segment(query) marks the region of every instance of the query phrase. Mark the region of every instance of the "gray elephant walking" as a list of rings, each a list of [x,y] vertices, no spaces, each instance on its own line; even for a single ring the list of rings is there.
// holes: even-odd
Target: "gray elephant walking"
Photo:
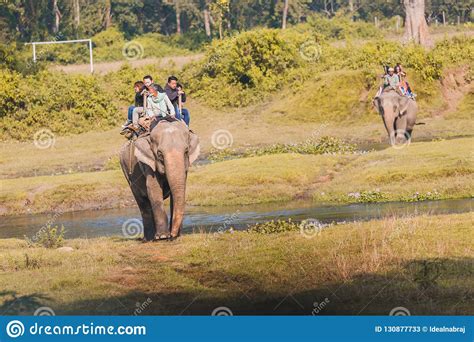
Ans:
[[[148,136],[140,137],[133,142],[129,142],[125,145],[120,154],[120,163],[125,176],[129,184],[142,216],[144,229],[144,240],[149,241],[154,240],[173,239],[179,236],[185,214],[185,197],[187,173],[190,166],[198,157],[200,150],[198,137],[181,121],[171,121],[162,120],[153,128]],[[169,222],[164,205],[164,200],[170,197],[170,218]]]
[[[411,139],[413,129],[416,123],[417,105],[415,100],[399,94],[396,90],[388,89],[380,94],[373,102],[374,105],[382,117],[386,129],[388,134],[391,145],[399,144]]]

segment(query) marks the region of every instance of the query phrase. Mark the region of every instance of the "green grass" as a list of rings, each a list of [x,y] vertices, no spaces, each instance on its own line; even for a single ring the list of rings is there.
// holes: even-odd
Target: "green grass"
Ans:
[[[142,314],[210,314],[215,307],[227,306],[236,314],[294,314],[311,315],[314,303],[328,299],[329,303],[320,314],[372,314],[387,315],[393,307],[404,306],[414,315],[473,315],[472,245],[474,241],[471,233],[472,214],[454,214],[452,215],[391,218],[363,223],[353,223],[328,227],[311,238],[304,237],[299,231],[273,234],[264,234],[240,232],[220,234],[200,234],[186,235],[176,242],[143,244],[137,241],[112,238],[66,240],[66,245],[75,248],[71,253],[36,247],[28,249],[26,241],[12,239],[0,240],[0,311],[4,314],[32,314],[39,306],[50,306],[58,314],[110,314],[133,315],[137,305],[150,299],[151,303]]]
[[[408,201],[430,199],[471,198],[474,194],[472,149],[474,138],[459,139],[414,143],[401,150],[389,148],[364,154],[320,155],[311,155],[288,153],[236,159],[192,167],[189,175],[187,193],[188,203],[192,205],[215,206],[238,205],[287,201],[301,199],[319,202],[345,203],[352,202]],[[2,189],[0,196],[3,214],[116,207],[135,204],[121,170],[104,171],[8,179],[2,180]]]

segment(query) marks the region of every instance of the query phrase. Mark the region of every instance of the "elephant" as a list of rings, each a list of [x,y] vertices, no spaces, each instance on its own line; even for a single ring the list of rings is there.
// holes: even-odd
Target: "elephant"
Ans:
[[[122,149],[120,153],[120,163],[125,176],[140,210],[143,222],[144,241],[176,239],[180,234],[184,218],[186,182],[189,167],[198,157],[200,152],[199,137],[193,132],[181,121],[160,120],[152,126],[150,134],[128,142]],[[170,197],[170,222],[165,210],[164,200]]]
[[[386,129],[389,137],[390,144],[393,146],[411,140],[412,132],[416,123],[417,105],[415,100],[399,94],[395,89],[388,89],[375,98],[373,102],[374,106],[382,117]]]

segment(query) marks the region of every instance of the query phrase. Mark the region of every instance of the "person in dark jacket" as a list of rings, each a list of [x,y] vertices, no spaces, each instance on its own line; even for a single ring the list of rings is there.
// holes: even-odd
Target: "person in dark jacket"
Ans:
[[[168,97],[173,105],[175,109],[176,114],[176,118],[184,120],[187,126],[189,126],[190,120],[190,115],[189,111],[185,108],[180,108],[180,96],[181,98],[181,104],[186,102],[186,93],[182,90],[183,88],[178,82],[178,78],[174,76],[170,76],[164,89]]]
[[[132,123],[133,117],[133,112],[135,108],[143,107],[144,105],[144,98],[143,94],[144,88],[144,82],[140,81],[138,81],[134,83],[135,98],[134,105],[130,106],[129,105],[127,120],[122,127],[122,128],[126,128],[127,127]]]

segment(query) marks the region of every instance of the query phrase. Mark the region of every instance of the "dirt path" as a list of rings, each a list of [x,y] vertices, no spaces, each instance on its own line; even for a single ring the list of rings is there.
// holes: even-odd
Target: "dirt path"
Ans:
[[[104,74],[119,70],[123,64],[128,63],[134,68],[136,68],[151,64],[155,64],[164,67],[174,63],[175,67],[181,68],[185,65],[193,61],[195,61],[203,57],[203,54],[193,54],[195,55],[181,56],[174,56],[159,58],[148,58],[131,61],[123,60],[119,61],[107,62],[94,63],[94,73],[99,74]],[[76,64],[74,65],[57,65],[50,68],[53,70],[59,70],[68,73],[90,74],[90,64]]]

